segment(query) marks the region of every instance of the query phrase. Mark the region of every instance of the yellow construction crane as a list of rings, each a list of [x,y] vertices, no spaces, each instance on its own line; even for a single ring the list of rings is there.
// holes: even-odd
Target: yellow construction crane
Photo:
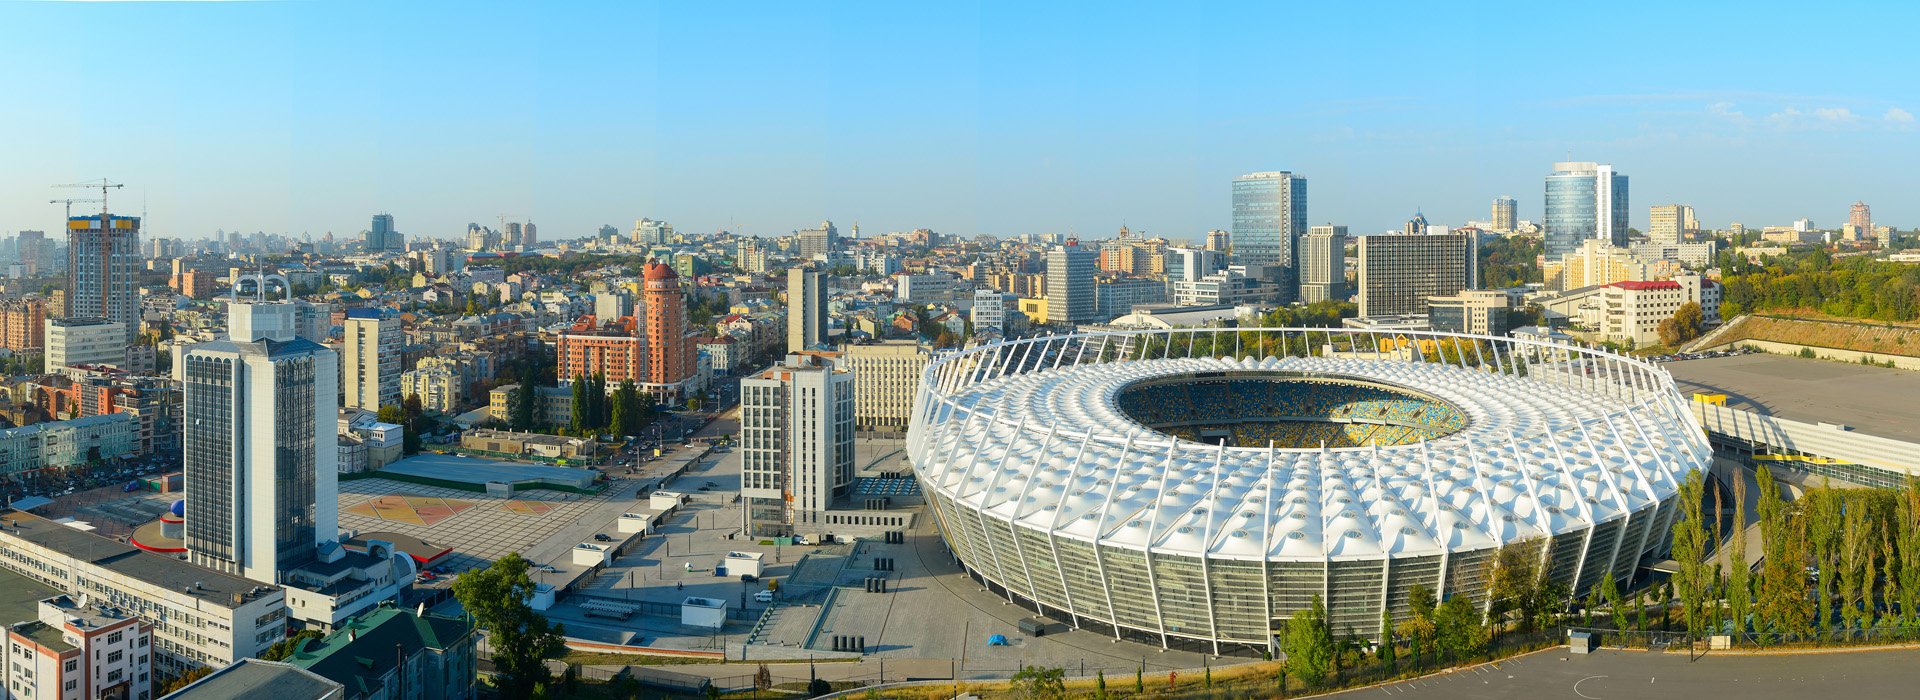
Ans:
[[[66,205],[66,214],[67,218],[71,219],[71,206],[75,203],[105,203],[105,198],[84,198],[82,199],[57,199],[49,200],[49,203],[60,203]]]
[[[107,178],[103,178],[97,182],[89,182],[54,185],[54,187],[65,188],[99,188],[103,196],[98,200],[102,205],[102,217],[108,216],[107,198],[108,190],[121,188],[125,185],[118,183],[111,183]],[[95,200],[72,200],[76,201],[97,201]],[[69,207],[69,218],[70,216],[70,205]]]

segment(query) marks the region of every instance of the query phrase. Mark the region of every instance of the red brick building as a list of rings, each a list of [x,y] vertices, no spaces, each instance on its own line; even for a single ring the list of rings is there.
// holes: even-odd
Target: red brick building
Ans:
[[[646,378],[640,387],[660,400],[676,402],[686,397],[693,388],[698,370],[697,347],[694,337],[689,334],[685,298],[678,275],[669,265],[649,261],[643,271],[644,284],[645,332],[647,360]]]

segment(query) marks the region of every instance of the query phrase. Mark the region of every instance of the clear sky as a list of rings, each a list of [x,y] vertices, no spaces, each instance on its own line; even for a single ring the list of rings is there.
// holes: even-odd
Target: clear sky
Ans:
[[[1634,226],[1645,227],[1648,204],[1690,202],[1709,225],[1785,223],[1801,215],[1837,227],[1855,198],[1869,202],[1879,222],[1920,226],[1920,55],[1915,48],[1916,4],[1780,3],[1183,3],[735,2],[510,4],[399,2],[73,3],[0,1],[0,231],[57,227],[62,208],[47,199],[86,195],[48,185],[104,177],[127,183],[120,211],[148,207],[150,236],[204,237],[215,229],[356,234],[383,210],[410,236],[458,237],[467,223],[532,218],[547,238],[571,237],[648,215],[686,230],[779,235],[826,218],[870,233],[924,227],[964,235],[1059,231],[1106,236],[1123,224],[1178,239],[1229,226],[1229,179],[1244,172],[1287,168],[1310,178],[1310,219],[1370,232],[1396,227],[1418,207],[1437,224],[1484,218],[1495,195],[1516,196],[1521,218],[1538,219],[1543,177],[1556,159],[1608,161],[1630,176]]]

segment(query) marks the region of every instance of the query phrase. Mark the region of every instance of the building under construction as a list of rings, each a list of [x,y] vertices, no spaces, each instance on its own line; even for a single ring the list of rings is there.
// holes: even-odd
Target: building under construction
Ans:
[[[66,317],[97,317],[125,325],[128,345],[132,344],[140,328],[137,288],[137,274],[141,261],[139,249],[140,218],[114,215],[104,212],[99,214],[68,217],[67,227],[69,240],[68,283],[65,313]]]

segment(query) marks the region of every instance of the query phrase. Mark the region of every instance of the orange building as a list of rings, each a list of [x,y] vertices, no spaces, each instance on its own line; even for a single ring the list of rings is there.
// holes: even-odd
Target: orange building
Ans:
[[[629,315],[602,325],[591,315],[580,317],[571,328],[559,334],[557,344],[557,374],[560,382],[571,382],[575,377],[604,375],[610,390],[626,379],[642,384],[647,378],[647,358],[644,349],[644,339],[640,337],[635,319]]]
[[[640,387],[660,400],[677,401],[685,397],[698,369],[696,344],[688,329],[686,304],[677,273],[667,264],[649,261],[644,268],[645,333],[647,358],[646,379]]]
[[[40,349],[44,347],[44,330],[47,313],[45,301],[37,297],[0,301],[0,348],[15,350]]]

